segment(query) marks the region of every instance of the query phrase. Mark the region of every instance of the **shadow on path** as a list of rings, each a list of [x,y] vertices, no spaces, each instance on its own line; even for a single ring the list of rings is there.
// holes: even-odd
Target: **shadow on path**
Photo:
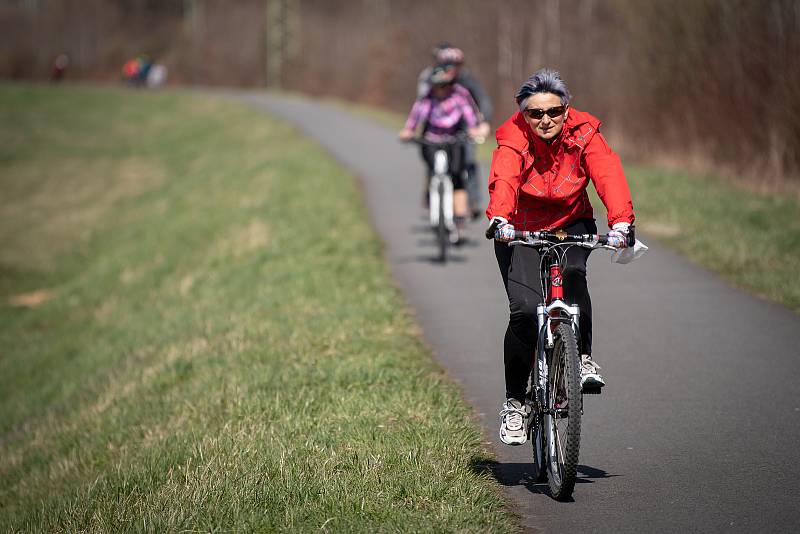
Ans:
[[[478,474],[490,475],[502,485],[507,487],[522,486],[532,493],[550,495],[548,482],[537,482],[533,479],[532,464],[528,463],[512,462],[503,463],[483,458],[473,458],[470,466],[473,471]],[[576,484],[592,484],[599,480],[623,476],[618,474],[611,474],[600,468],[579,464],[577,468],[578,474]]]

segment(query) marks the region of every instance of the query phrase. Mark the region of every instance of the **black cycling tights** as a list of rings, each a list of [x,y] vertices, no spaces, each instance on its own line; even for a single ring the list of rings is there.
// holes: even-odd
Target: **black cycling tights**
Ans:
[[[523,402],[538,337],[536,307],[542,300],[539,269],[540,259],[538,252],[531,247],[521,246],[510,247],[505,243],[495,241],[495,253],[509,300],[510,318],[504,341],[504,353],[506,392],[507,398],[514,398]],[[580,354],[591,354],[592,324],[592,311],[586,276],[586,263],[591,250],[575,246],[567,250],[568,267],[563,273],[566,301],[580,306]],[[594,219],[580,219],[564,228],[570,234],[597,234],[597,229]]]

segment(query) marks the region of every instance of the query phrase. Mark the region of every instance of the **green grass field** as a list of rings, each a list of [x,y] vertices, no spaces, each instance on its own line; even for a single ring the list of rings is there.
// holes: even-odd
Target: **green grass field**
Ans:
[[[172,93],[157,95],[125,90],[33,87],[0,85],[0,424],[0,531],[244,531],[263,530],[382,531],[507,531],[509,519],[495,482],[480,468],[489,460],[457,389],[433,362],[388,275],[353,178],[286,126],[238,105],[201,96]]]

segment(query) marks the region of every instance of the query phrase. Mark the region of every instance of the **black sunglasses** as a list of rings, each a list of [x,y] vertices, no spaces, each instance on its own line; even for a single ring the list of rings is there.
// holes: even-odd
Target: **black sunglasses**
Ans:
[[[523,111],[529,118],[538,120],[543,118],[545,114],[552,118],[555,118],[564,114],[566,110],[565,104],[560,106],[552,107],[546,110],[541,109],[537,108],[528,108]]]

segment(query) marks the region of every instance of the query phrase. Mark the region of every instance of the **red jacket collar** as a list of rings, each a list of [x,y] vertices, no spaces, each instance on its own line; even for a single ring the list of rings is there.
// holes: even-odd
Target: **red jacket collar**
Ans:
[[[535,137],[533,133],[520,112],[516,112],[497,129],[496,136],[498,146],[507,146],[521,153],[525,152]],[[588,125],[596,131],[600,126],[601,122],[590,114],[570,107],[562,137],[574,138],[575,134],[583,129]]]

